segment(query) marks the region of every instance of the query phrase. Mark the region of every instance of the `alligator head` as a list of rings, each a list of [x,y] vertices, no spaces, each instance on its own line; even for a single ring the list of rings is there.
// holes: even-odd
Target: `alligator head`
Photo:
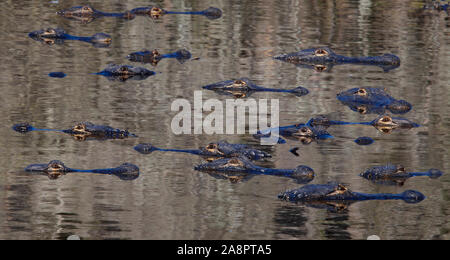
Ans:
[[[233,96],[236,98],[244,98],[249,96],[254,89],[253,88],[254,84],[247,78],[242,78],[234,80],[229,80],[216,83],[204,86],[203,89],[211,90],[220,93]]]
[[[351,64],[374,65],[381,67],[386,71],[396,68],[400,65],[400,60],[397,56],[390,54],[384,54],[380,56],[366,57],[348,57],[336,54],[333,50],[328,47],[321,47],[317,48],[306,49],[298,52],[275,56],[274,59],[283,61],[297,65],[302,67],[311,68],[317,71],[317,72],[330,71],[333,66],[339,64]]]
[[[283,192],[278,195],[278,199],[289,201],[312,201],[329,200],[333,200],[337,197],[344,198],[352,198],[354,195],[347,187],[342,184],[334,183],[330,183],[326,184],[319,184],[307,185],[300,188]]]
[[[219,159],[208,163],[202,164],[195,166],[195,170],[202,171],[216,171],[237,172],[245,172],[248,170],[254,169],[253,164],[248,160],[244,158],[239,158],[235,157],[237,158],[229,158]]]
[[[383,115],[372,121],[371,124],[373,126],[380,131],[384,133],[391,133],[393,130],[398,129],[409,129],[418,127],[421,126],[405,118],[393,117],[387,115]]]
[[[45,43],[49,45],[60,44],[64,42],[64,39],[65,31],[61,29],[60,29],[49,28],[45,29],[34,31],[28,34],[28,36],[34,40],[39,41]]]
[[[299,141],[303,144],[309,144],[314,141],[316,140],[320,140],[325,139],[332,137],[326,130],[326,127],[318,126],[314,127],[302,124],[298,127],[295,127],[280,131],[280,134],[284,137],[292,140]]]
[[[46,164],[32,164],[26,167],[25,171],[30,172],[38,172],[46,174],[50,179],[56,179],[60,177],[70,171],[70,169],[65,166],[61,161],[57,160],[53,160]]]
[[[143,80],[149,77],[150,76],[157,74],[156,73],[145,68],[141,67],[135,67],[127,65],[123,65],[109,64],[104,70],[98,73],[95,74],[100,75],[102,75],[106,77],[110,80],[118,80],[123,82],[129,79],[139,80]]]

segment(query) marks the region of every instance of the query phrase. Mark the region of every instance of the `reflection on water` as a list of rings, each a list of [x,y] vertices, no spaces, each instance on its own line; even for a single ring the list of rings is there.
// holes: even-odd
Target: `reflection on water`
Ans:
[[[14,1],[0,10],[3,27],[0,70],[1,77],[0,116],[3,126],[0,130],[0,166],[3,173],[0,178],[0,239],[64,239],[73,234],[89,239],[363,239],[376,234],[382,239],[449,239],[449,161],[449,135],[450,119],[448,14],[444,11],[422,10],[423,1],[411,0],[376,1],[372,0],[312,1],[301,0],[260,1],[184,1],[162,0],[155,3],[167,11],[194,11],[216,6],[223,11],[222,18],[213,20],[194,15],[168,15],[156,20],[146,17],[137,17],[131,21],[112,18],[99,19],[87,24],[64,18],[54,13],[81,4],[75,1],[53,2]],[[174,147],[185,149],[224,139],[232,143],[259,144],[251,135],[173,135],[170,126],[175,113],[169,108],[175,99],[182,98],[192,101],[194,92],[211,83],[248,76],[256,85],[282,89],[291,89],[301,85],[310,90],[308,95],[300,97],[287,93],[260,92],[252,95],[254,99],[275,98],[280,100],[280,125],[290,125],[306,121],[314,116],[333,113],[338,121],[367,122],[374,119],[369,115],[352,112],[335,98],[338,92],[358,87],[381,87],[396,99],[407,100],[414,108],[407,114],[409,120],[420,123],[422,127],[384,134],[364,126],[330,127],[328,132],[335,137],[305,146],[294,140],[272,147],[260,148],[274,155],[272,159],[256,164],[269,168],[292,169],[301,164],[311,166],[316,174],[313,184],[339,181],[358,191],[370,193],[400,193],[408,189],[421,191],[427,198],[419,204],[408,204],[401,201],[368,201],[356,203],[343,210],[332,211],[278,201],[278,192],[302,186],[291,179],[272,176],[259,176],[244,182],[234,183],[194,170],[194,166],[203,162],[201,158],[175,153],[138,154],[132,147],[140,143],[151,143],[158,147]],[[307,49],[327,45],[337,53],[348,57],[375,56],[389,52],[401,58],[401,67],[386,72],[376,66],[357,66],[346,64],[327,69],[306,69],[272,59],[275,55]],[[153,68],[158,74],[141,81],[113,81],[91,74],[103,70],[109,64],[126,64],[128,54],[145,49],[173,50],[188,49],[198,61],[182,63],[169,59]],[[24,135],[11,130],[12,125],[23,121],[55,130],[84,120],[126,128],[140,138],[83,142],[46,132]],[[71,174],[52,181],[45,176],[33,176],[23,170],[31,163],[60,160],[83,169],[94,169],[117,166],[121,162],[129,162],[140,167],[140,178],[125,182],[114,176]],[[369,167],[388,163],[402,164],[409,169],[440,169],[445,173],[441,178],[415,177],[401,186],[381,186],[363,179],[357,175]],[[75,41],[47,46],[30,39],[28,33],[43,28],[61,28],[72,35],[85,36],[105,32],[113,39],[109,48],[97,48]],[[89,1],[94,9],[116,13],[147,5],[143,0],[107,2]],[[376,140],[371,146],[359,146],[352,141],[357,137],[367,135]],[[204,90],[203,98],[223,100],[228,97]],[[66,78],[51,78],[48,73],[63,70]],[[289,151],[297,146],[298,157]]]

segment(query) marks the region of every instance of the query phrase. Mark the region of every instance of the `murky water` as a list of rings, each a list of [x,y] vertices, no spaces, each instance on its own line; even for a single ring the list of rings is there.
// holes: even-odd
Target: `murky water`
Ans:
[[[450,239],[450,192],[449,162],[450,96],[449,76],[450,58],[449,20],[446,13],[421,14],[418,10],[423,2],[398,0],[281,1],[184,1],[153,1],[167,10],[202,10],[210,6],[220,7],[224,14],[221,19],[211,20],[198,16],[167,15],[157,22],[140,16],[130,22],[106,17],[87,24],[81,24],[56,16],[56,11],[81,4],[77,1],[9,1],[1,10],[0,114],[2,125],[0,129],[0,239],[64,239],[73,233],[84,239],[363,239],[375,234],[384,239]],[[273,159],[259,164],[267,167],[290,168],[303,164],[312,167],[317,175],[313,183],[337,181],[347,184],[352,190],[371,193],[380,192],[398,193],[410,188],[422,192],[428,198],[419,204],[407,204],[401,201],[372,201],[355,203],[339,213],[278,201],[276,195],[282,190],[299,187],[293,180],[269,176],[255,176],[246,182],[234,183],[192,170],[202,160],[192,155],[160,153],[144,156],[131,149],[138,143],[149,142],[159,147],[176,148],[194,148],[223,139],[236,143],[259,144],[249,135],[218,136],[198,135],[174,135],[169,125],[176,114],[169,107],[177,97],[193,101],[194,92],[207,84],[238,77],[248,77],[264,87],[285,88],[305,86],[311,93],[302,97],[279,93],[255,93],[252,98],[276,98],[280,100],[280,120],[282,125],[305,122],[314,115],[327,114],[345,121],[371,121],[375,115],[361,115],[342,105],[335,97],[338,92],[358,86],[382,86],[394,97],[407,100],[415,106],[405,117],[423,125],[417,129],[383,134],[370,127],[335,127],[330,129],[335,139],[304,145],[291,141],[286,144],[262,148],[274,155]],[[344,65],[334,67],[331,72],[320,73],[271,59],[273,55],[324,45],[332,47],[337,53],[350,56],[375,55],[394,53],[402,59],[401,67],[386,73],[381,68]],[[165,53],[185,48],[201,59],[180,64],[174,60],[163,60],[155,67],[145,67],[161,73],[142,81],[113,82],[91,73],[101,71],[109,63],[128,63],[126,56],[131,52],[156,48]],[[135,139],[81,142],[63,134],[35,132],[24,135],[10,130],[13,124],[26,121],[38,127],[65,129],[79,121],[90,121],[128,130],[141,136]],[[70,167],[86,169],[114,167],[126,161],[140,166],[142,176],[129,183],[113,176],[73,173],[54,180],[22,171],[30,163],[45,163],[54,159],[62,160]],[[435,167],[447,173],[437,180],[419,177],[408,180],[403,187],[375,185],[357,176],[368,167],[387,163],[403,164],[408,170],[421,172]],[[89,36],[102,31],[114,37],[111,48],[96,48],[85,42],[68,41],[63,45],[48,46],[28,38],[26,33],[48,27],[59,27],[74,35]],[[97,10],[117,12],[147,5],[148,1],[90,1]],[[371,136],[376,142],[369,146],[358,146],[352,141],[359,136]],[[226,99],[211,91],[203,91],[203,98]],[[67,73],[65,78],[50,78],[46,74],[59,71]],[[295,157],[289,150],[299,146],[299,157]]]

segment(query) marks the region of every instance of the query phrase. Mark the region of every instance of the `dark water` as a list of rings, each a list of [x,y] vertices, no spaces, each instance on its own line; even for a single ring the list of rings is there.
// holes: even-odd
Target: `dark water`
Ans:
[[[58,17],[55,11],[77,5],[80,1],[9,1],[0,11],[1,30],[0,97],[0,171],[0,239],[64,239],[73,233],[85,239],[365,239],[370,235],[377,235],[383,239],[450,239],[450,179],[448,173],[435,181],[425,177],[410,178],[403,187],[375,185],[359,177],[358,173],[371,166],[389,163],[402,164],[411,171],[424,171],[433,167],[449,173],[450,88],[449,83],[449,18],[444,12],[427,14],[419,12],[422,2],[398,0],[278,1],[184,1],[168,0],[153,2],[169,10],[202,10],[210,6],[220,7],[225,12],[221,19],[212,21],[202,17],[168,15],[157,21],[141,17],[126,22],[112,18],[100,19],[86,25]],[[419,204],[407,204],[401,201],[376,201],[355,203],[346,210],[337,213],[278,201],[276,196],[280,191],[300,186],[289,179],[257,175],[246,182],[234,183],[192,170],[201,159],[190,155],[155,153],[144,157],[131,148],[138,143],[149,142],[161,147],[194,148],[222,139],[237,143],[259,144],[248,135],[218,136],[172,134],[170,123],[176,113],[169,109],[175,98],[193,99],[193,93],[204,85],[237,77],[248,77],[264,87],[291,88],[302,85],[310,90],[309,96],[300,97],[279,93],[256,93],[253,98],[278,98],[280,102],[280,123],[284,125],[307,121],[312,115],[329,114],[345,121],[370,121],[375,115],[359,115],[335,100],[338,92],[358,86],[382,86],[394,97],[407,100],[415,106],[405,117],[424,126],[409,131],[383,134],[370,127],[337,127],[330,129],[335,139],[305,146],[295,142],[264,148],[275,155],[272,160],[261,164],[267,167],[290,168],[303,164],[313,167],[317,175],[313,183],[340,181],[356,191],[397,193],[409,189],[419,190],[428,198]],[[350,56],[396,54],[402,59],[401,68],[386,73],[377,67],[335,66],[331,72],[319,73],[270,59],[274,55],[322,45],[330,46],[338,53]],[[164,60],[156,67],[146,67],[162,73],[143,81],[112,82],[103,77],[89,74],[104,69],[108,63],[130,63],[124,58],[131,52],[156,48],[167,53],[184,47],[201,59],[180,64],[174,60]],[[39,127],[68,128],[78,121],[88,121],[127,129],[141,137],[135,139],[79,142],[63,134],[47,133],[18,134],[10,129],[14,123],[27,122]],[[62,160],[70,167],[87,169],[113,167],[127,161],[141,168],[141,177],[134,181],[125,182],[113,176],[70,174],[51,181],[45,176],[31,176],[22,170],[30,163],[45,163],[54,159]],[[46,46],[27,37],[28,32],[48,27],[62,27],[70,34],[84,36],[104,31],[113,37],[112,48],[100,49],[83,42],[68,41],[63,45]],[[96,9],[115,12],[148,5],[148,1],[90,1]],[[359,146],[352,141],[359,136],[371,136],[376,142],[369,146]],[[50,78],[47,73],[57,71],[67,73],[66,78]],[[203,98],[226,98],[209,91],[203,91]],[[288,151],[300,146],[298,158]]]

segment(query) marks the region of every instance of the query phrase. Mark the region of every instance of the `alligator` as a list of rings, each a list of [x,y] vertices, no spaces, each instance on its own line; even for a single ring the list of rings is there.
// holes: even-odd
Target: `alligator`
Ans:
[[[113,17],[122,19],[127,20],[133,20],[137,16],[147,16],[153,19],[158,19],[164,15],[169,14],[177,14],[200,15],[204,16],[210,19],[219,19],[222,15],[222,11],[217,8],[211,7],[205,10],[196,12],[177,12],[169,11],[153,6],[135,8],[130,11],[126,11],[122,13],[112,13],[104,12],[97,10],[90,6],[86,5],[84,6],[78,6],[72,7],[68,9],[62,10],[57,12],[57,14],[65,18],[79,21],[86,24],[94,21],[95,19],[103,17]]]
[[[220,141],[216,143],[211,143],[204,147],[200,147],[199,149],[191,150],[170,149],[166,149],[158,148],[150,144],[139,144],[133,148],[140,153],[145,154],[149,154],[155,151],[170,152],[176,152],[187,153],[197,155],[211,159],[209,160],[220,158],[227,158],[243,156],[251,160],[258,160],[267,158],[271,158],[271,155],[263,151],[258,150],[252,148],[247,145],[243,144],[231,144],[226,141]]]
[[[323,140],[333,138],[331,134],[326,131],[327,127],[319,125],[313,126],[309,124],[303,124],[298,124],[280,127],[276,128],[271,128],[259,131],[255,134],[253,136],[255,139],[268,138],[272,135],[278,136],[277,141],[278,144],[283,144],[287,141],[281,137],[291,140],[298,141],[306,145],[318,140]]]
[[[78,6],[72,7],[68,9],[62,10],[57,12],[57,14],[65,18],[79,21],[85,24],[92,22],[98,18],[105,17],[113,17],[122,19],[127,20],[133,20],[135,17],[137,15],[129,11],[126,11],[122,13],[112,13],[104,12],[97,10],[90,6],[87,5],[83,6]]]
[[[166,54],[162,54],[157,50],[156,49],[152,51],[144,50],[139,52],[135,52],[128,55],[127,59],[133,62],[138,62],[146,64],[149,63],[154,66],[156,66],[162,59],[169,58],[174,58],[178,60],[181,64],[190,59],[191,59],[192,56],[190,52],[184,49],[179,50],[175,52]]]
[[[144,80],[151,76],[155,75],[157,73],[142,67],[135,67],[128,65],[123,65],[109,64],[103,71],[93,74],[97,75],[101,75],[105,77],[111,81],[116,81],[124,82],[130,79],[135,80]]]
[[[328,47],[321,47],[317,48],[306,49],[298,52],[278,55],[273,58],[275,59],[294,64],[300,67],[316,70],[318,72],[330,71],[334,65],[348,64],[361,65],[371,65],[380,67],[386,72],[399,67],[400,65],[400,58],[392,54],[384,54],[380,56],[358,57],[349,57],[336,54],[333,50]]]
[[[313,206],[317,205],[334,206],[334,203],[341,203],[346,207],[352,203],[357,201],[376,200],[402,200],[408,203],[418,203],[425,199],[425,196],[421,193],[417,191],[409,190],[399,194],[388,194],[384,193],[374,194],[361,193],[352,191],[344,185],[335,182],[331,182],[326,184],[312,184],[306,185],[297,189],[290,190],[283,192],[278,195],[278,199],[293,202],[302,203]]]
[[[402,186],[406,180],[412,177],[419,176],[427,176],[432,179],[436,179],[442,176],[444,174],[440,170],[436,169],[431,169],[426,172],[407,172],[404,166],[400,165],[395,165],[389,164],[384,166],[375,166],[367,169],[359,175],[360,176],[371,181],[379,184],[396,185]]]
[[[65,40],[73,40],[86,42],[91,43],[94,47],[99,48],[105,48],[110,46],[112,39],[110,35],[103,33],[97,33],[89,37],[85,37],[75,36],[68,34],[62,29],[56,28],[57,29],[52,28],[42,29],[43,30],[34,31],[28,34],[31,39],[45,43],[49,45],[60,44],[64,44]]]
[[[354,88],[341,92],[337,94],[337,99],[345,105],[349,106],[352,110],[358,112],[362,114],[374,113],[383,114],[385,109],[389,110],[392,114],[404,114],[408,112],[412,109],[412,105],[408,102],[404,100],[398,100],[392,97],[388,94],[381,88],[376,88],[365,87],[361,88]]]
[[[150,6],[146,7],[141,7],[133,9],[130,12],[135,15],[143,16],[147,16],[155,20],[161,18],[163,15],[172,14],[197,15],[205,16],[206,17],[211,20],[218,19],[222,17],[222,12],[219,8],[211,7],[208,8],[202,11],[184,12],[168,11],[158,7],[154,6]]]
[[[256,92],[272,92],[291,93],[297,96],[303,96],[308,94],[310,92],[306,88],[300,87],[302,86],[292,89],[275,89],[260,87],[253,83],[250,79],[246,78],[236,79],[228,80],[208,85],[203,87],[203,89],[211,90],[223,95],[230,95],[236,98],[243,98],[248,97],[252,94]]]
[[[327,117],[322,115],[311,119],[308,121],[307,125],[314,127],[318,127],[321,126],[327,128],[333,125],[370,125],[374,127],[381,132],[386,133],[390,133],[395,130],[400,129],[406,130],[414,128],[420,127],[420,125],[409,120],[405,118],[399,117],[392,117],[388,115],[384,115],[380,116],[373,120],[369,122],[352,122],[336,121],[328,119]]]
[[[233,158],[224,158],[195,166],[194,170],[215,174],[217,174],[223,178],[226,178],[233,182],[237,182],[243,179],[249,175],[267,175],[292,178],[299,183],[307,183],[313,180],[315,175],[313,169],[307,166],[301,165],[293,169],[273,169],[261,167],[254,164],[246,157],[235,157]]]
[[[48,178],[53,179],[57,179],[62,176],[72,172],[85,173],[91,173],[102,174],[113,175],[123,180],[133,180],[139,178],[139,168],[135,165],[129,163],[125,163],[115,168],[84,170],[69,168],[64,165],[64,163],[58,160],[53,160],[46,164],[32,164],[26,167],[25,170],[27,172],[35,173],[48,176]]]
[[[77,140],[82,141],[93,139],[97,140],[118,139],[124,139],[130,137],[138,137],[131,133],[126,130],[115,129],[109,126],[101,125],[96,125],[92,123],[88,122],[82,122],[77,124],[71,128],[63,130],[51,129],[43,129],[34,127],[28,123],[22,123],[16,124],[11,128],[15,131],[22,133],[27,133],[33,131],[44,131],[59,132],[71,135]]]

